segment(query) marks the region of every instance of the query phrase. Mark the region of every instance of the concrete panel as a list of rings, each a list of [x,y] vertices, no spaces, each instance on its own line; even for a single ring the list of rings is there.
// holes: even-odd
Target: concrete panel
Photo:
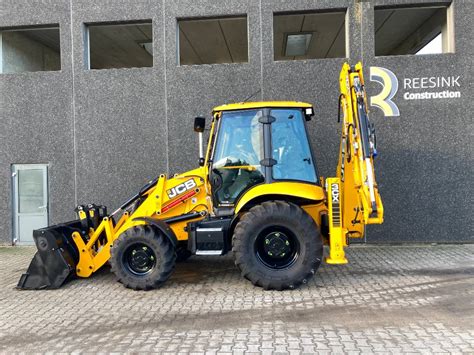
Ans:
[[[319,172],[323,176],[334,176],[337,160],[339,137],[339,126],[336,122],[337,118],[339,87],[338,76],[341,66],[345,59],[315,59],[292,61],[273,61],[273,13],[277,12],[298,11],[326,11],[330,9],[348,9],[350,14],[354,13],[352,1],[321,1],[316,3],[308,1],[295,1],[291,3],[275,2],[268,0],[263,0],[262,4],[263,34],[263,95],[265,100],[293,100],[309,102],[315,106],[315,116],[309,124],[310,134],[314,152],[316,156]],[[347,24],[350,28],[351,37],[347,40],[352,41],[352,36],[358,30],[350,16]]]
[[[376,124],[380,155],[377,161],[378,180],[386,211],[386,219],[383,225],[369,228],[367,242],[411,242],[426,241],[449,242],[474,241],[474,209],[472,201],[474,158],[472,117],[468,114],[472,108],[471,92],[473,79],[471,70],[472,50],[466,36],[472,35],[472,29],[462,14],[472,13],[472,2],[455,2],[456,33],[461,35],[456,38],[457,53],[440,55],[380,57],[365,56],[366,73],[371,66],[384,67],[394,72],[398,79],[399,89],[393,100],[399,106],[400,117],[385,117],[379,108],[373,107],[370,114]],[[429,88],[421,89],[405,87],[404,82],[415,78],[459,76],[459,86],[448,88]],[[410,92],[438,92],[446,89],[461,92],[461,98],[441,99],[407,100],[403,97]],[[381,91],[380,83],[370,82],[366,85],[369,95],[375,95]],[[362,34],[368,47],[373,40],[373,25]],[[391,4],[388,0],[377,4]]]
[[[99,203],[114,209],[143,186],[149,180],[167,170],[167,126],[165,106],[165,88],[162,14],[160,1],[121,1],[120,6],[111,1],[99,4],[94,1],[74,1],[73,9],[74,57],[81,60],[75,61],[74,84],[76,148],[77,154],[77,193],[78,203]],[[84,66],[83,53],[84,48],[83,33],[83,23],[146,20],[151,18],[153,27],[154,68],[86,70]]]
[[[57,1],[43,1],[41,6],[24,0],[2,2],[2,7],[8,7],[8,11],[0,11],[0,23],[3,28],[34,25],[59,24],[61,43],[61,71],[49,72],[28,72],[16,74],[0,74],[0,221],[0,244],[12,244],[11,164],[45,163],[49,165],[49,211],[50,223],[56,223],[73,218],[74,194],[74,160],[72,114],[72,87],[70,47],[71,43],[69,24],[70,15],[68,3]]]
[[[419,57],[373,58],[373,8],[369,2],[349,6],[350,59],[353,64],[363,56],[368,78],[371,65],[384,66],[400,73],[400,81],[404,76],[463,75],[464,97],[456,102],[409,102],[401,103],[402,118],[383,118],[376,108],[372,108],[372,119],[377,128],[381,155],[377,160],[377,173],[382,195],[387,209],[385,225],[369,227],[367,240],[371,242],[418,241],[472,241],[473,235],[472,220],[473,210],[469,191],[473,191],[472,174],[472,136],[462,134],[471,121],[462,114],[470,104],[467,93],[472,81],[470,71],[466,70],[469,57],[463,54]],[[270,62],[272,38],[263,36],[263,78],[265,99],[299,99],[316,104],[315,122],[310,122],[312,140],[321,176],[334,176],[339,137],[339,127],[336,123],[338,82],[336,78],[340,68],[341,60],[313,60],[293,62]],[[264,1],[272,10],[263,6],[263,34],[271,33],[271,11],[281,11],[311,9],[305,1],[299,6],[268,3]],[[369,94],[376,95],[380,90],[379,84],[367,82]],[[457,23],[456,33],[466,31]],[[458,12],[460,7],[464,6],[467,13],[467,3],[462,5],[456,4]],[[458,38],[456,44],[466,47]],[[460,211],[459,204],[464,206]],[[339,5],[331,3],[335,8]]]
[[[209,118],[211,109],[220,104],[243,100],[257,91],[254,101],[262,99],[259,92],[261,82],[260,69],[260,28],[259,3],[240,0],[227,1],[225,8],[219,3],[212,0],[196,2],[189,0],[181,0],[166,3],[165,15],[166,19],[166,55],[167,99],[169,130],[169,163],[171,173],[179,172],[197,167],[198,157],[198,139],[192,128],[194,116],[202,114]],[[235,16],[247,13],[249,63],[178,66],[176,47],[177,29],[176,18],[189,18],[216,17],[224,15]]]

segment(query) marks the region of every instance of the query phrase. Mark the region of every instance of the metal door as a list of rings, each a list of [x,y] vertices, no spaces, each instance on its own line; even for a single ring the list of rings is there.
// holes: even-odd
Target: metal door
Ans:
[[[13,233],[13,238],[14,244],[34,244],[32,233],[33,229],[39,229],[48,225],[48,194],[47,165],[41,164],[22,164],[20,165],[13,165],[12,169],[13,189]]]

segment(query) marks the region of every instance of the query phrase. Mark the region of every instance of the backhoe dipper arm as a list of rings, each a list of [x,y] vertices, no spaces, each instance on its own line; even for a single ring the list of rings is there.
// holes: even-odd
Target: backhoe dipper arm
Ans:
[[[367,107],[367,98],[364,86],[364,78],[360,61],[353,69],[345,62],[340,74],[340,98],[339,103],[342,116],[342,127],[339,159],[335,178],[326,179],[328,197],[330,248],[330,256],[325,260],[329,263],[338,264],[348,263],[344,253],[343,247],[347,246],[347,238],[363,238],[366,224],[383,224],[383,206],[375,179],[374,164],[374,158],[377,154],[376,148],[375,127],[369,122]]]

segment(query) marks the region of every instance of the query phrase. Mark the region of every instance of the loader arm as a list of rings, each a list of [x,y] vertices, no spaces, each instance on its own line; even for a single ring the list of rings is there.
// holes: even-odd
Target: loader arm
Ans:
[[[345,62],[340,74],[339,119],[342,123],[341,138],[336,177],[326,179],[326,189],[328,196],[330,254],[326,261],[332,264],[339,264],[348,263],[343,249],[348,243],[348,238],[364,238],[366,224],[383,224],[383,206],[375,178],[374,159],[377,153],[376,148],[375,129],[368,119],[367,101],[361,62],[352,68]]]
[[[76,276],[85,278],[90,276],[104,265],[111,257],[110,251],[115,240],[128,229],[141,225],[150,224],[156,228],[175,245],[180,240],[186,240],[187,234],[185,227],[187,222],[202,219],[207,213],[208,209],[206,196],[205,177],[207,173],[205,168],[199,168],[169,179],[164,174],[147,183],[140,191],[125,202],[115,211],[108,216],[106,207],[92,204],[75,208],[79,219],[67,223],[48,227],[34,231],[34,239],[38,250],[27,271],[20,279],[17,287],[21,289],[41,289],[61,287],[68,280]]]

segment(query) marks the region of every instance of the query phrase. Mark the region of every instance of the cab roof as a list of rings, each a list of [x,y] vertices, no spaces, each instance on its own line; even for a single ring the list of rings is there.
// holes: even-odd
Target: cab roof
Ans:
[[[214,106],[213,112],[226,111],[238,110],[247,109],[270,108],[276,107],[295,108],[309,108],[313,107],[311,104],[303,102],[291,101],[261,101],[259,102],[246,102],[227,104],[215,107]]]

